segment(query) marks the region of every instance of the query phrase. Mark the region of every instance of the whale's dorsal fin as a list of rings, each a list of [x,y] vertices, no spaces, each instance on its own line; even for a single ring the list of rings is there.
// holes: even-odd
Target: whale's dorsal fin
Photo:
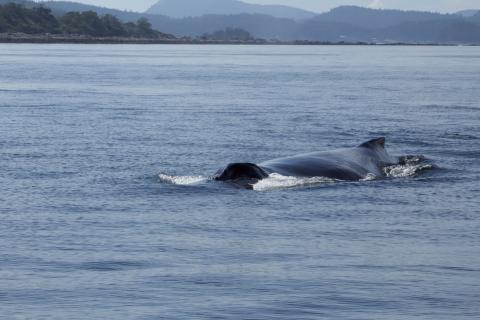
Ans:
[[[370,148],[385,148],[385,144],[386,140],[385,137],[381,137],[383,138],[379,138],[371,140],[360,145],[359,147]]]

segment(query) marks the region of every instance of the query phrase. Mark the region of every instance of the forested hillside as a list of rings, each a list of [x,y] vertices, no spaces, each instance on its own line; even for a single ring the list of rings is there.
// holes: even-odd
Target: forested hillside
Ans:
[[[126,37],[149,38],[169,38],[171,36],[152,29],[150,22],[145,18],[141,18],[134,22],[122,22],[116,17],[110,14],[100,15],[93,11],[77,12],[68,12],[60,16],[55,16],[50,9],[42,6],[26,6],[21,4],[11,3],[0,5],[0,33],[53,34],[63,34],[82,35],[98,37]]]

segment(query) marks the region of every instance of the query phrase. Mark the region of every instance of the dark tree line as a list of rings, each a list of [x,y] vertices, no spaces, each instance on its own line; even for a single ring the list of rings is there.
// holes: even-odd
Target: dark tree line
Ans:
[[[255,39],[249,32],[239,28],[232,28],[228,27],[223,30],[218,30],[212,33],[203,34],[200,38],[204,40],[230,41],[251,41]]]
[[[11,32],[9,33],[18,32],[29,34],[43,34],[48,33],[53,34],[84,35],[96,37],[126,37],[149,38],[163,38],[167,35],[152,29],[150,22],[145,18],[140,18],[135,24],[134,22],[124,23],[114,16],[108,14],[99,16],[96,12],[91,11],[81,12],[69,12],[59,17],[54,16],[50,9],[40,6],[29,8],[14,3],[10,3],[5,5],[0,5],[0,33]]]

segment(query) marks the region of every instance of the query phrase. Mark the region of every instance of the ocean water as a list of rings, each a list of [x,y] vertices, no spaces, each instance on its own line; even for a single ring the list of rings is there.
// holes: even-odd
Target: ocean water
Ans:
[[[119,45],[0,45],[0,319],[480,319],[480,47],[255,46]],[[209,180],[210,176],[229,162],[259,162],[277,157],[352,146],[385,135],[389,152],[398,155],[423,155],[427,160],[389,169],[388,178],[348,182],[275,176],[259,183],[252,192]]]

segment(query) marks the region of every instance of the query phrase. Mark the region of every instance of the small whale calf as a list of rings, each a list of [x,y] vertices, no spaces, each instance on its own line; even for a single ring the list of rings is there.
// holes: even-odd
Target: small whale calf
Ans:
[[[221,181],[230,182],[238,186],[251,189],[254,184],[263,179],[267,178],[270,174],[275,173],[285,176],[304,177],[324,177],[332,179],[348,181],[356,181],[364,179],[373,174],[377,177],[385,176],[384,168],[401,163],[402,158],[390,156],[385,149],[385,138],[377,138],[364,143],[356,147],[323,152],[317,152],[282,158],[266,161],[259,164],[247,163],[232,163],[217,172],[214,176],[214,180]]]

